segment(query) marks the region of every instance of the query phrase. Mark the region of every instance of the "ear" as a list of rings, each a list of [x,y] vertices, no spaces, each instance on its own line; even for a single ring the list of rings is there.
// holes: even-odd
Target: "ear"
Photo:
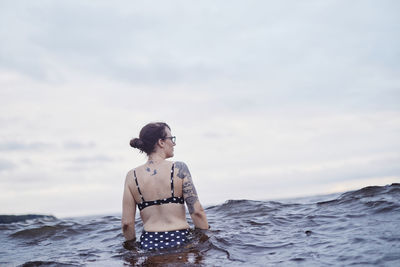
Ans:
[[[166,142],[162,139],[159,139],[157,143],[157,145],[161,147],[162,149],[164,147],[165,143]]]

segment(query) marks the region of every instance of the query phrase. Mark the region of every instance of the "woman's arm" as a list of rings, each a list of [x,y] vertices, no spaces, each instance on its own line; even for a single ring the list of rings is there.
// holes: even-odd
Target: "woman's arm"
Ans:
[[[125,182],[123,197],[122,210],[122,228],[123,234],[125,238],[127,241],[136,239],[135,226],[136,203],[131,192],[129,188],[129,181],[133,180],[129,179],[130,173],[128,173]]]
[[[192,179],[191,175],[186,164],[182,162],[176,162],[175,165],[179,170],[177,176],[183,180],[183,185],[182,189],[183,191],[183,195],[191,217],[196,228],[204,229],[208,229],[209,227],[206,215],[204,210],[200,202],[194,185]]]

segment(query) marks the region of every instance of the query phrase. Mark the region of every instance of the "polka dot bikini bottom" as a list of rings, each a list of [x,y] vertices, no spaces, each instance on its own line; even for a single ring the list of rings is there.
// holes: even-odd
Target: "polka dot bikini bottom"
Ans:
[[[140,238],[140,244],[142,249],[151,250],[170,248],[179,246],[187,242],[188,240],[189,229],[182,229],[184,230],[179,230],[160,232],[151,232],[143,231]]]

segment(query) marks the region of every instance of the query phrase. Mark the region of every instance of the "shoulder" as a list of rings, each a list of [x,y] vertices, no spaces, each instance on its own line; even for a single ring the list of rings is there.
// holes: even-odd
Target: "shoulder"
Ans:
[[[126,180],[124,181],[129,182],[130,182],[134,180],[135,174],[134,174],[136,170],[137,173],[137,168],[138,170],[141,166],[138,167],[130,170],[129,170],[126,175]]]
[[[188,168],[187,164],[185,162],[181,161],[175,161],[174,164],[175,167],[181,169],[183,169]]]
[[[182,170],[189,171],[189,167],[187,166],[185,162],[181,161],[175,161],[174,164],[175,168],[180,169],[178,170]]]
[[[143,170],[143,169],[145,165],[143,164],[141,165],[140,165],[128,171],[127,175],[128,176],[126,177],[131,176],[133,177],[135,172],[137,173],[139,171]]]
[[[178,169],[177,176],[182,179],[191,177],[187,164],[181,161],[176,161],[174,164],[176,169]]]

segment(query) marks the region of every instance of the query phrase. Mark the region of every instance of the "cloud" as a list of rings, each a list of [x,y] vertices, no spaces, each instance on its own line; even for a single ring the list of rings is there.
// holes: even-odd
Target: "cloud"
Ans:
[[[68,142],[64,142],[63,146],[67,149],[85,149],[94,148],[96,146],[94,142],[89,142],[85,143],[77,141],[66,141]]]
[[[146,157],[133,152],[128,143],[147,122],[161,120],[169,123],[178,139],[175,159],[186,161],[196,176],[196,185],[205,195],[204,202],[222,202],[224,197],[258,197],[298,195],[298,191],[311,194],[330,191],[328,187],[336,188],[376,181],[381,177],[398,177],[399,140],[400,39],[395,25],[399,25],[398,3],[390,2],[358,1],[349,3],[340,1],[275,2],[271,1],[252,1],[245,4],[241,1],[169,2],[153,2],[127,1],[117,4],[106,1],[58,1],[42,1],[36,2],[1,1],[0,10],[0,33],[0,127],[1,183],[0,196],[20,190],[19,194],[3,198],[2,206],[7,206],[30,190],[43,189],[35,195],[34,206],[58,208],[52,198],[68,188],[64,195],[65,203],[81,194],[83,180],[89,188],[94,182],[100,190],[110,187],[110,177],[123,179],[127,170],[141,163]],[[79,210],[95,210],[96,193],[92,190],[93,203]],[[74,210],[63,204],[60,208],[73,215]],[[114,189],[113,198],[121,188]],[[25,208],[21,199],[19,209]]]
[[[48,149],[54,147],[54,145],[49,143],[39,142],[29,142],[31,143],[26,142],[8,141],[10,142],[6,142],[0,143],[0,151],[16,151],[21,150],[19,151],[26,150],[31,150],[29,151],[35,150],[33,151]]]
[[[8,170],[11,170],[15,168],[15,164],[14,164],[11,162],[7,160],[0,159],[0,172]]]
[[[94,156],[82,157],[77,157],[70,160],[69,161],[74,163],[77,164],[83,164],[94,163],[98,163],[111,162],[115,160],[113,158],[103,155],[98,155]]]
[[[64,164],[63,162],[65,172],[66,171],[81,172],[92,171],[89,169],[96,168],[101,168],[106,169],[108,165],[112,165],[115,160],[114,158],[108,156],[102,155],[95,155],[93,156],[78,156],[74,158],[64,160]]]
[[[289,81],[288,89],[293,84],[304,87],[314,83],[318,89],[312,93],[318,93],[322,86],[338,89],[337,82],[346,83],[352,81],[357,73],[363,70],[358,68],[360,64],[367,67],[379,60],[394,62],[391,56],[381,56],[382,51],[396,51],[398,46],[389,44],[399,43],[399,38],[393,39],[389,22],[396,22],[395,13],[389,5],[371,3],[364,5],[347,4],[345,10],[340,2],[301,4],[292,1],[291,8],[271,2],[260,2],[244,6],[239,2],[232,3],[227,13],[222,2],[209,7],[185,3],[169,6],[160,2],[157,10],[149,3],[124,3],[125,10],[105,2],[95,7],[77,2],[63,2],[56,5],[49,3],[43,9],[43,3],[31,3],[21,10],[21,15],[15,17],[12,4],[2,12],[17,30],[23,32],[22,37],[6,31],[3,46],[9,52],[4,54],[4,63],[24,59],[13,64],[22,68],[37,69],[45,76],[52,72],[61,72],[64,66],[87,73],[100,73],[115,80],[124,80],[132,84],[173,84],[187,82],[201,83],[224,80],[245,81],[276,81],[281,84]],[[367,28],[374,28],[372,37]],[[337,14],[341,14],[341,21],[337,22]],[[389,45],[390,50],[380,49]],[[369,61],[371,53],[375,57]]]

